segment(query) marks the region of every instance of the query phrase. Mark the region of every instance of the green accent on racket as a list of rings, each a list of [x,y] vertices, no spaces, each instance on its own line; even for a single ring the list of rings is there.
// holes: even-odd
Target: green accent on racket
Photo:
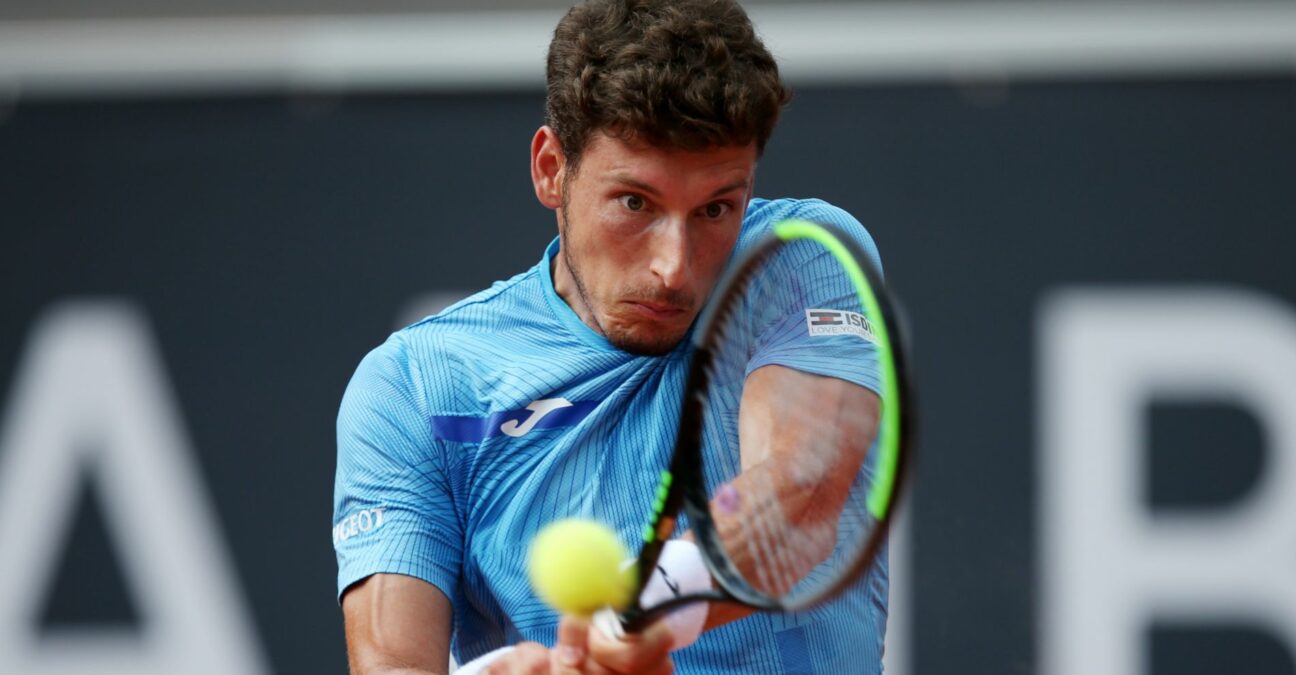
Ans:
[[[656,539],[656,535],[653,523],[657,522],[665,506],[667,496],[669,495],[671,485],[673,481],[673,474],[668,470],[663,470],[660,478],[651,516],[648,523],[645,527],[643,538],[646,543],[651,543]]]

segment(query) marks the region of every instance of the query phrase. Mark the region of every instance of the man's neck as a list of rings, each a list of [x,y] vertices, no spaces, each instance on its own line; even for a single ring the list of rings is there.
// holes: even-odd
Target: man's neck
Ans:
[[[552,258],[550,270],[555,292],[573,311],[583,323],[599,334],[604,334],[595,320],[579,284],[567,263],[565,253],[560,243],[559,252]]]

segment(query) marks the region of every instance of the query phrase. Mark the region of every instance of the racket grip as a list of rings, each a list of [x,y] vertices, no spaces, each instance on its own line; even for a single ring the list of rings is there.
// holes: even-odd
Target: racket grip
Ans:
[[[711,578],[697,546],[692,541],[677,539],[666,542],[658,559],[657,567],[650,576],[639,598],[639,607],[657,607],[677,598],[711,590]],[[695,602],[673,609],[658,619],[669,627],[673,637],[672,651],[681,649],[695,643],[705,627],[709,606],[708,602]],[[628,631],[622,616],[609,607],[593,614],[592,621],[607,637],[622,640]],[[640,613],[639,620],[631,623],[641,624],[644,617]]]
[[[626,633],[624,626],[618,613],[610,607],[605,607],[592,615],[592,622],[605,636],[618,641],[624,640]]]

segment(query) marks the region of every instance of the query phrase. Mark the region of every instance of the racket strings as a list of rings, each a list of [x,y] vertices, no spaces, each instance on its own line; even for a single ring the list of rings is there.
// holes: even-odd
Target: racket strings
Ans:
[[[789,548],[780,533],[787,530],[776,523],[783,518],[776,502],[756,503],[721,521],[719,526],[722,540],[741,575],[763,593],[775,596],[784,594],[791,586],[788,582],[791,577],[790,570],[797,565]],[[770,480],[766,474],[759,472],[751,472],[744,478],[749,484],[742,487],[743,494],[759,495],[763,492],[761,485],[750,485],[753,481]],[[770,510],[774,513],[761,513]]]
[[[760,542],[759,555],[753,558],[749,563],[760,583],[759,589],[770,595],[781,595],[786,592],[789,573],[794,564],[781,534],[786,529],[784,515],[777,500],[756,502],[754,512],[748,514],[744,522],[745,534]],[[755,495],[771,495],[775,489],[768,473],[761,471],[751,473],[755,485],[750,486],[749,493]]]
[[[765,458],[749,449],[745,458],[739,448],[738,416],[717,411],[739,405],[733,392],[741,392],[756,355],[793,345],[804,363],[820,359],[830,364],[842,358],[857,358],[860,337],[838,336],[807,343],[812,347],[828,345],[829,351],[804,354],[810,309],[863,313],[849,278],[816,244],[785,245],[750,272],[716,310],[711,329],[709,406],[704,430],[705,459],[717,535],[734,568],[749,586],[765,596],[781,598],[812,595],[846,571],[870,530],[864,507],[871,481],[857,443],[852,444],[849,436],[867,432],[842,421],[842,412],[809,392],[786,391],[765,427],[774,435],[790,428],[805,431],[791,440],[799,447],[795,462],[761,465]]]
[[[746,545],[746,559],[738,564],[744,577],[761,592],[773,596],[785,596],[809,578],[838,548],[838,515],[858,510],[824,500],[812,486],[807,487],[789,476],[776,474],[765,466],[747,470],[737,481],[747,499],[736,519],[742,529],[735,533],[721,533],[729,550]]]
[[[773,497],[764,504],[765,508],[757,510],[752,519],[755,530],[762,533],[762,537],[766,542],[767,557],[755,562],[766,578],[765,587],[760,589],[771,595],[784,596],[813,570],[818,562],[816,552],[826,545],[831,545],[831,537],[821,525],[808,527],[793,522],[783,510],[773,478],[767,473],[761,473],[762,478],[766,484],[762,492]]]

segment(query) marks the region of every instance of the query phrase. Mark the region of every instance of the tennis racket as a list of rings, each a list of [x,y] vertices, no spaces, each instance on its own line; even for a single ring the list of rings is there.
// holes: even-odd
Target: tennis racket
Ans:
[[[861,245],[838,228],[793,219],[774,226],[772,234],[746,250],[728,269],[700,318],[694,334],[695,347],[682,404],[680,427],[669,468],[662,474],[637,561],[639,591],[633,604],[616,616],[623,631],[636,632],[671,610],[695,602],[728,602],[766,611],[799,611],[840,594],[873,563],[885,538],[909,459],[915,420],[897,306]],[[650,608],[639,605],[639,596],[656,567],[664,543],[675,534],[682,513],[712,577],[711,590],[674,597]],[[764,366],[779,366],[768,381],[789,383],[760,419],[743,419],[750,387]]]

